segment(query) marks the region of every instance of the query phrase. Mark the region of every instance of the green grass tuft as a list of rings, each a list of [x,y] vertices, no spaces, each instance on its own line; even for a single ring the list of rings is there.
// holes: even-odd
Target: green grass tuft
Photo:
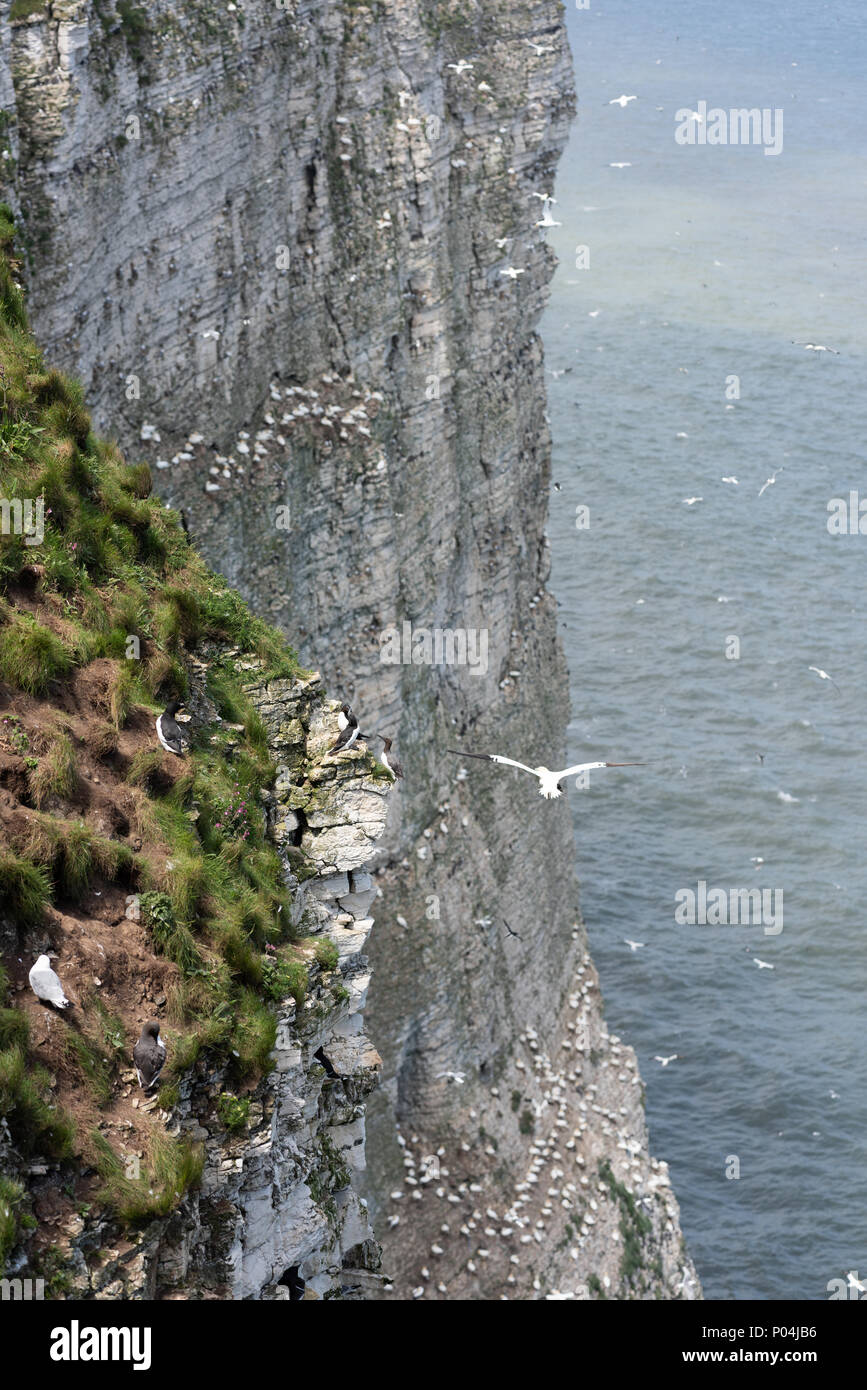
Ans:
[[[14,1134],[16,1147],[27,1156],[37,1152],[58,1159],[70,1158],[72,1154],[74,1133],[72,1121],[58,1108],[51,1106],[45,1097],[50,1093],[48,1073],[30,1063],[23,1048],[19,1045],[0,1051],[0,1116],[7,1119]]]
[[[204,1164],[204,1152],[186,1141],[173,1139],[163,1134],[153,1134],[143,1172],[139,1178],[128,1177],[123,1163],[99,1131],[93,1130],[89,1138],[95,1154],[95,1164],[104,1183],[97,1197],[109,1206],[123,1225],[138,1225],[171,1212],[188,1191],[200,1182]]]
[[[38,624],[29,614],[17,613],[13,622],[0,629],[0,678],[12,685],[33,695],[44,695],[52,681],[61,679],[68,673],[71,663],[68,651],[59,638],[47,628]]]
[[[6,850],[0,848],[0,900],[4,905],[4,909],[20,926],[39,925],[51,900],[51,884],[49,876],[44,868]]]

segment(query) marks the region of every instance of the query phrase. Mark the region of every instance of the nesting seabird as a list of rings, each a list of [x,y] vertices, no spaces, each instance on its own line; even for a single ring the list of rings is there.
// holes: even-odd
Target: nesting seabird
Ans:
[[[547,799],[558,798],[562,793],[562,781],[571,776],[576,776],[583,772],[599,768],[644,765],[638,762],[617,763],[608,761],[596,761],[573,766],[559,771],[553,771],[544,766],[531,767],[506,757],[498,755],[469,753],[462,750],[447,749],[452,754],[490,761],[514,767],[527,772],[537,777],[540,783],[540,794]]]
[[[355,744],[360,735],[359,725],[357,718],[348,704],[344,703],[338,715],[338,724],[340,731],[338,738],[328,751],[329,753],[349,749]]]
[[[183,756],[184,750],[184,743],[180,728],[174,717],[181,706],[181,701],[174,700],[169,703],[164,711],[156,720],[156,731],[160,742],[163,748],[179,756]]]
[[[396,780],[402,778],[404,774],[400,764],[391,752],[393,739],[380,735],[384,745],[381,757],[381,762]]]
[[[60,1010],[64,1010],[72,1006],[72,1002],[66,997],[59,977],[52,968],[47,954],[43,954],[36,960],[29,973],[29,980],[31,987],[36,995],[43,1003],[50,1004]]]
[[[160,1026],[158,1021],[152,1020],[143,1025],[141,1034],[133,1050],[133,1058],[138,1081],[143,1090],[147,1091],[155,1085],[165,1065],[166,1055],[165,1045],[159,1035]]]

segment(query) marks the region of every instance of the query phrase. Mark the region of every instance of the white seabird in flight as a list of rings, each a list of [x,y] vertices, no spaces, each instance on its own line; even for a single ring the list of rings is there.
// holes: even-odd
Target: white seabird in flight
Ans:
[[[624,944],[628,945],[633,953],[639,949],[644,947],[645,943],[632,940],[627,938],[628,939],[624,939]]]
[[[540,56],[545,53],[552,53],[556,50],[553,47],[540,44],[525,38],[524,43],[533,48],[536,56]]]
[[[637,99],[637,95],[626,95],[624,94],[616,98],[610,100],[607,104],[616,104],[623,108],[625,108],[629,102]]]
[[[762,496],[766,489],[775,483],[778,473],[783,472],[782,467],[774,472],[770,478],[763,484],[758,493],[758,497]]]
[[[473,70],[474,64],[463,59],[459,59],[458,63],[451,63],[447,64],[447,67],[455,71],[456,75],[461,75],[465,72]]]
[[[839,687],[832,677],[820,667],[810,665],[808,670],[817,674],[820,679],[829,681],[840,694]]]
[[[510,267],[500,271],[500,276],[505,276],[515,281],[521,274],[525,273],[525,269]]]
[[[667,1067],[672,1061],[678,1059],[679,1054],[672,1054],[672,1055],[665,1057],[658,1055],[654,1056],[654,1060],[658,1061],[663,1068]]]
[[[608,761],[597,761],[580,764],[558,771],[553,771],[544,766],[530,767],[512,759],[499,755],[469,753],[462,750],[447,749],[450,753],[510,766],[523,770],[538,778],[540,783],[540,793],[546,800],[561,797],[562,789],[560,783],[569,777],[574,776],[586,771],[607,767],[617,767],[643,765],[637,762],[616,763]]]

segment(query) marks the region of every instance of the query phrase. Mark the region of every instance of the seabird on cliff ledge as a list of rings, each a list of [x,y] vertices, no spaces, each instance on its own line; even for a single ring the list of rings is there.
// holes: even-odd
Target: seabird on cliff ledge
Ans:
[[[180,728],[174,717],[181,706],[181,702],[176,700],[169,703],[164,711],[156,720],[156,731],[160,742],[163,748],[179,756],[183,756],[184,746]]]
[[[596,761],[573,766],[560,771],[553,771],[544,766],[531,767],[506,757],[498,755],[469,753],[462,750],[446,749],[452,754],[490,761],[514,767],[527,772],[537,777],[540,783],[540,794],[547,799],[558,798],[562,793],[561,782],[571,776],[576,776],[583,772],[598,768],[631,766],[644,764],[637,762],[616,763],[608,761]]]
[[[358,739],[369,741],[371,735],[365,735],[360,729],[357,718],[348,704],[344,703],[338,713],[338,725],[340,732],[338,739],[328,750],[329,753],[346,750],[354,746]]]
[[[153,1087],[161,1074],[166,1060],[166,1050],[165,1045],[159,1036],[160,1026],[158,1021],[152,1020],[143,1025],[140,1037],[133,1050],[133,1058],[139,1084],[145,1092]]]
[[[384,745],[381,757],[381,761],[388,771],[391,772],[395,780],[403,778],[403,771],[401,766],[394,755],[391,754],[392,743],[392,739],[379,735],[382,740]]]
[[[29,971],[29,981],[32,989],[41,1002],[49,1004],[60,1010],[64,1010],[72,1006],[72,1002],[66,997],[59,977],[52,968],[47,954],[41,954]]]

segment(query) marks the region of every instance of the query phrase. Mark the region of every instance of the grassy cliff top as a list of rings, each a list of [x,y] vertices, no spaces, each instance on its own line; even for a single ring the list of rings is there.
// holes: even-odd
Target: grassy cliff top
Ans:
[[[235,1088],[249,1087],[266,1069],[275,1034],[275,1001],[292,993],[303,998],[309,957],[291,942],[287,893],[279,858],[268,837],[260,793],[274,779],[264,729],[241,681],[299,674],[295,655],[196,554],[175,515],[152,497],[148,467],[126,464],[114,445],[94,436],[78,385],[45,364],[28,328],[8,209],[0,207],[0,862],[0,1107],[17,1154],[62,1165],[56,1201],[75,1207],[106,1206],[127,1224],[167,1212],[202,1169],[190,1146],[168,1138],[157,1114],[142,1110],[130,1071],[132,1047],[145,1019],[160,1018],[170,1051],[158,1108],[172,1111],[183,1075],[203,1053],[225,1065]],[[0,1178],[0,1261],[34,1222],[28,1190],[14,1178]],[[42,1008],[28,988],[27,974],[36,954],[49,949],[74,1009],[61,1016]],[[154,717],[172,697],[188,701],[190,749],[183,759],[162,751],[155,734]]]

